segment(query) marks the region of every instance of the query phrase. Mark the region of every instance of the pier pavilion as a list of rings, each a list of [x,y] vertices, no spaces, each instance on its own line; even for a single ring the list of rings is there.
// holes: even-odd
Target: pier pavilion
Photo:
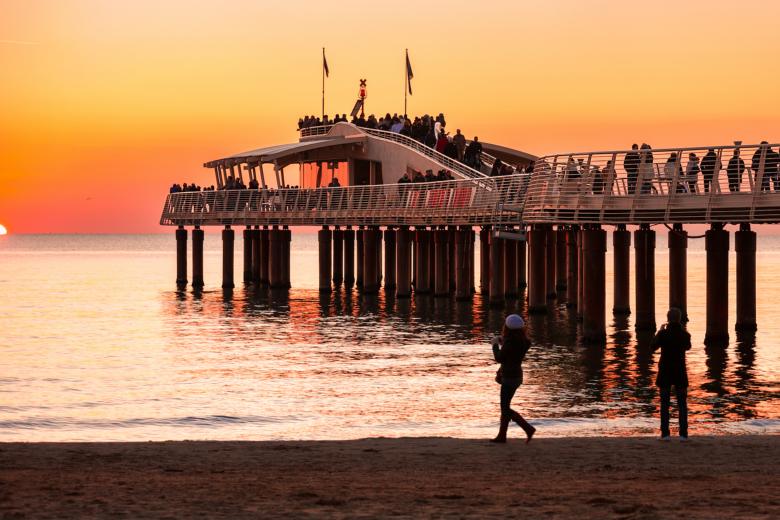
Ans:
[[[728,272],[730,237],[725,224],[740,225],[734,235],[737,266],[736,330],[756,330],[756,236],[751,224],[780,222],[780,177],[776,144],[638,150],[635,167],[625,168],[626,151],[577,152],[538,157],[508,148],[484,143],[480,169],[469,167],[401,134],[341,124],[303,129],[297,143],[263,148],[207,162],[205,166],[214,170],[218,191],[169,193],[163,208],[161,224],[177,227],[177,284],[187,284],[187,227],[192,226],[192,285],[203,286],[203,226],[223,226],[223,288],[234,287],[234,227],[243,227],[243,281],[282,290],[290,288],[290,227],[319,225],[319,290],[354,286],[367,295],[383,289],[401,298],[419,294],[470,299],[475,291],[475,234],[480,234],[480,291],[492,305],[527,292],[529,312],[547,312],[551,302],[566,302],[582,318],[584,340],[602,343],[606,336],[605,257],[608,227],[613,227],[614,271],[613,314],[634,314],[637,330],[655,330],[655,228],[664,227],[669,234],[669,304],[687,312],[687,224],[706,224],[707,312],[706,343],[729,341]],[[418,183],[398,183],[405,172],[448,170],[454,180]],[[257,181],[257,189],[224,190],[230,177]],[[514,167],[510,175],[488,176],[497,158]],[[631,241],[634,245],[635,302],[629,302]],[[701,159],[700,172],[687,168],[692,153]],[[632,235],[626,228],[638,226]]]

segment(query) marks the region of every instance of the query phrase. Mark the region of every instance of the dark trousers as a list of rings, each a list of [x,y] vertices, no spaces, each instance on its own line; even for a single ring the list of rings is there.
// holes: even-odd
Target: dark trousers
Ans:
[[[507,418],[512,415],[511,402],[515,394],[521,383],[520,378],[504,378],[501,385],[500,394],[500,398],[501,416]]]
[[[679,435],[682,437],[688,437],[687,406],[687,387],[679,387],[675,386],[676,397],[677,401],[679,416]],[[670,435],[669,424],[669,412],[671,397],[671,385],[664,387],[660,387],[661,411],[661,435],[665,437]]]

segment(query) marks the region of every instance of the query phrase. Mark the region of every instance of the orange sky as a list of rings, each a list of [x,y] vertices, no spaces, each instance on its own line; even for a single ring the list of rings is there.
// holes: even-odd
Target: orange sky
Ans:
[[[657,147],[780,140],[778,89],[780,82],[780,2],[774,1],[572,1],[565,0],[515,1],[380,2],[145,0],[126,2],[102,0],[2,0],[0,11],[0,220],[12,232],[166,232],[156,224],[168,186],[175,181],[213,182],[213,175],[201,166],[205,161],[234,152],[294,140],[297,116],[320,111],[320,48],[326,46],[332,76],[327,81],[327,112],[348,112],[356,97],[358,77],[368,77],[368,112],[403,111],[403,48],[409,47],[415,75],[409,113],[444,112],[449,123],[483,139],[539,154],[556,151],[622,148],[637,140]]]

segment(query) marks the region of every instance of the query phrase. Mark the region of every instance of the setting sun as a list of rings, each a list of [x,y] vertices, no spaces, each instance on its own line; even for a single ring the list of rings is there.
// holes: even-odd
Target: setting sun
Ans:
[[[8,233],[6,227],[1,224],[0,225],[0,235],[7,235]]]

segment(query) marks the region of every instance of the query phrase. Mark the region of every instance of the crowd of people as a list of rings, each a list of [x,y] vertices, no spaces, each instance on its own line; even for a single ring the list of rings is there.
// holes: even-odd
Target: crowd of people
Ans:
[[[741,192],[745,172],[749,174],[754,183],[758,183],[759,173],[763,172],[760,185],[756,187],[762,191],[780,191],[780,152],[773,150],[767,141],[763,141],[747,162],[741,156],[740,146],[734,147],[728,160],[714,148],[709,148],[701,158],[694,152],[687,153],[687,159],[676,152],[671,152],[663,163],[656,164],[652,147],[645,142],[641,145],[633,144],[631,150],[624,155],[622,165],[626,175],[626,189],[628,195],[647,194],[658,190],[653,184],[658,181],[667,183],[670,187],[676,178],[676,193],[709,193],[714,190],[713,184],[718,182],[717,175],[725,169],[729,192]],[[604,194],[609,182],[615,182],[617,174],[616,167],[611,159],[602,166],[586,163],[584,158],[575,158],[570,156],[560,172],[564,180],[577,182],[587,174],[590,185],[590,191],[595,194]],[[496,165],[490,175],[496,175]]]
[[[175,183],[169,188],[169,193],[191,192],[208,191],[215,191],[215,187],[213,185],[206,187],[202,188],[194,183],[190,184],[185,183],[181,184]]]
[[[326,114],[322,118],[312,115],[299,118],[298,123],[298,130],[335,124],[341,122],[349,122],[359,127],[397,133],[411,138],[435,150],[452,159],[463,163],[475,169],[480,169],[482,165],[482,145],[476,135],[470,143],[458,128],[453,136],[446,129],[447,122],[443,113],[433,116],[427,114],[411,118],[404,115],[387,113],[377,118],[373,113],[367,117],[360,115],[348,120],[346,114],[338,115],[331,119]]]

